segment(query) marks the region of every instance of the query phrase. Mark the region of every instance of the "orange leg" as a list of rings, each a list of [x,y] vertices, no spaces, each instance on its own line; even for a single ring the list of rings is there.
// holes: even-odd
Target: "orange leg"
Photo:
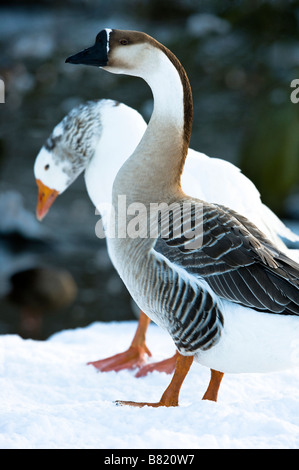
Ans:
[[[203,400],[217,401],[218,393],[222,379],[224,375],[224,373],[211,369],[211,377],[209,385],[203,397]]]
[[[175,370],[176,361],[178,356],[180,355],[178,351],[170,358],[157,363],[148,364],[141,367],[137,373],[136,373],[135,377],[142,377],[155,370],[160,372],[164,372],[170,374]],[[224,373],[211,369],[211,376],[209,384],[207,389],[203,397],[203,400],[217,401],[218,394],[221,383]]]
[[[165,406],[168,407],[174,406],[178,406],[179,398],[179,393],[183,382],[192,364],[193,360],[193,356],[183,356],[178,353],[176,364],[175,371],[172,379],[169,385],[163,394],[159,402],[153,403],[142,402],[122,401],[115,402],[120,405],[126,405],[138,407],[148,406],[155,407]]]
[[[88,365],[93,365],[97,369],[103,372],[114,371],[119,371],[125,369],[131,369],[136,367],[140,367],[145,361],[145,355],[151,356],[151,353],[147,347],[145,341],[146,332],[149,324],[150,320],[145,313],[141,311],[138,326],[130,347],[125,352],[114,355],[105,359],[100,360],[92,362],[88,362]]]
[[[145,376],[149,373],[155,371],[164,372],[170,375],[175,369],[176,360],[179,354],[178,350],[172,357],[162,361],[156,363],[152,363],[141,366],[139,370],[135,375],[137,378]],[[224,374],[215,370],[211,369],[211,376],[209,384],[204,396],[203,400],[217,401],[218,393],[221,383]]]
[[[114,355],[105,359],[92,362],[88,362],[88,365],[92,365],[101,372],[118,371],[125,369],[132,369],[140,366],[140,370],[137,372],[136,377],[142,377],[155,370],[171,374],[176,368],[177,358],[182,357],[177,351],[172,357],[157,363],[154,363],[143,366],[145,359],[145,355],[151,356],[151,353],[147,347],[145,341],[146,333],[150,320],[145,313],[141,311],[138,326],[131,344],[129,348],[125,352]],[[224,374],[220,372],[211,369],[211,379],[207,390],[203,398],[205,400],[217,401],[218,391]],[[150,406],[162,406],[158,403]],[[164,405],[168,407],[172,405]]]

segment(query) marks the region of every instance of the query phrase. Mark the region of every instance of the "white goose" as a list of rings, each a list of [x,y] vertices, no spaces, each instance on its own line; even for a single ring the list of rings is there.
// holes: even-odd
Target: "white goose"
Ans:
[[[115,266],[132,296],[142,310],[170,334],[180,353],[171,383],[157,403],[120,402],[137,406],[177,406],[180,388],[194,358],[200,363],[222,373],[263,372],[293,366],[299,334],[299,266],[282,252],[246,218],[230,209],[187,196],[181,189],[180,181],[190,139],[193,113],[191,88],[186,73],[178,60],[169,50],[149,36],[140,32],[106,29],[97,34],[95,45],[67,59],[70,63],[100,66],[110,72],[138,76],[146,80],[153,92],[154,110],[146,131],[139,145],[118,173],[113,185],[113,206],[116,216],[116,231],[124,236],[108,237],[109,252]],[[158,219],[158,233],[153,237],[151,210],[153,203],[176,204],[168,230],[164,230],[164,218]],[[131,211],[124,210],[118,201],[125,196],[128,208],[137,203],[140,212],[138,220],[141,236],[134,237],[126,235],[134,219]],[[187,205],[190,209],[188,222],[192,221],[192,229],[184,223],[184,210]],[[179,221],[180,234],[175,230]]]
[[[112,100],[94,100],[73,108],[63,120],[56,126],[37,156],[34,171],[42,192],[51,195],[49,199],[42,198],[41,191],[36,215],[41,219],[54,201],[53,193],[46,188],[55,188],[56,194],[61,193],[85,170],[84,174],[88,193],[93,203],[101,212],[105,224],[112,201],[112,187],[114,179],[121,166],[134,150],[142,137],[146,128],[146,123],[138,112],[123,104]],[[295,236],[261,201],[259,192],[250,180],[243,175],[237,167],[221,159],[211,158],[190,148],[182,176],[182,187],[195,197],[212,202],[224,204],[254,220],[273,242],[280,243],[283,249],[286,249],[278,235],[294,240]],[[141,311],[137,331],[131,344],[127,351],[99,361],[89,362],[101,371],[120,370],[124,368],[139,367],[136,377],[142,376],[154,369],[170,373],[175,369],[176,355],[159,363],[151,363],[142,367],[146,355],[151,355],[145,340],[149,318]]]

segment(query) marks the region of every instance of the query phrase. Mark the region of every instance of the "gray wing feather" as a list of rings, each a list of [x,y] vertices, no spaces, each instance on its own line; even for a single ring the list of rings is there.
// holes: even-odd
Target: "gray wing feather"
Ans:
[[[183,209],[179,215],[181,219],[181,231],[179,236],[174,234],[170,225],[168,236],[159,236],[153,248],[175,265],[185,269],[189,273],[196,277],[204,279],[218,296],[246,306],[270,313],[292,314],[299,315],[299,265],[282,253],[266,237],[262,232],[243,216],[223,206],[198,202],[194,202],[194,206],[201,205],[201,217],[195,218],[199,212],[195,210],[191,211],[192,226],[195,234],[202,230],[202,243],[200,247],[190,248],[190,238],[187,238],[183,223]],[[176,227],[179,225],[176,219]]]

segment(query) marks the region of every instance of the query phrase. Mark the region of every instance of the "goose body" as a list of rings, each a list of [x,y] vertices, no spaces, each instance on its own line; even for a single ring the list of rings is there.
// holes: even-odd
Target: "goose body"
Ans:
[[[144,33],[118,30],[103,30],[98,35],[94,46],[69,58],[66,62],[99,66],[113,73],[121,73],[143,78],[151,88],[154,100],[153,114],[144,135],[136,149],[118,172],[113,185],[112,201],[116,216],[117,233],[127,234],[129,226],[135,223],[134,214],[119,205],[120,198],[125,196],[127,206],[139,204],[138,224],[144,230],[137,236],[119,236],[108,238],[109,251],[115,266],[132,296],[143,311],[170,334],[182,356],[178,361],[174,377],[157,406],[176,403],[178,391],[194,357],[202,364],[222,372],[263,372],[294,366],[294,352],[299,332],[299,266],[275,246],[250,220],[222,205],[209,203],[184,194],[180,183],[191,134],[192,118],[192,94],[186,73],[176,57],[162,45]],[[175,204],[177,212],[172,214],[167,234],[163,233],[163,217],[157,220],[158,233],[154,237],[149,231],[152,222],[150,210],[152,204]],[[191,228],[186,229],[183,218],[184,204],[188,204],[190,209],[188,216],[192,224],[195,244],[191,246],[189,237]],[[179,235],[174,229],[175,221],[181,229]]]
[[[298,310],[299,296],[295,292],[295,313],[288,311],[285,315],[283,308],[281,313],[258,310],[226,300],[216,294],[207,282],[199,275],[193,275],[156,251],[154,246],[149,247],[145,256],[140,255],[143,249],[138,242],[132,243],[130,250],[121,250],[123,262],[118,257],[119,247],[109,238],[110,252],[114,263],[132,296],[141,309],[157,324],[170,334],[179,352],[184,355],[193,355],[200,364],[225,373],[270,372],[298,366],[299,326]],[[242,291],[242,280],[240,276],[240,291]],[[238,289],[237,281],[233,288]]]

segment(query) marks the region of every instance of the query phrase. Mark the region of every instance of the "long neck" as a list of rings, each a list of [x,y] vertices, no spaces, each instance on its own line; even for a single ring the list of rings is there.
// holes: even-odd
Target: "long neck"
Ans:
[[[192,96],[189,81],[183,68],[173,54],[161,45],[161,48],[154,48],[152,63],[150,57],[148,67],[142,76],[151,88],[154,100],[154,109],[147,129],[138,147],[119,173],[114,185],[114,191],[119,194],[127,192],[140,199],[141,194],[150,196],[177,191],[180,186],[180,179],[188,149],[192,124]],[[135,182],[132,187],[131,178]]]
[[[154,99],[154,109],[152,117],[153,121],[157,119],[162,123],[167,127],[168,122],[170,132],[170,126],[173,125],[177,127],[176,138],[182,145],[182,150],[179,160],[183,167],[188,150],[191,134],[193,115],[193,105],[191,87],[186,72],[174,54],[163,45],[159,44],[160,54],[160,69],[147,80],[152,90]]]

